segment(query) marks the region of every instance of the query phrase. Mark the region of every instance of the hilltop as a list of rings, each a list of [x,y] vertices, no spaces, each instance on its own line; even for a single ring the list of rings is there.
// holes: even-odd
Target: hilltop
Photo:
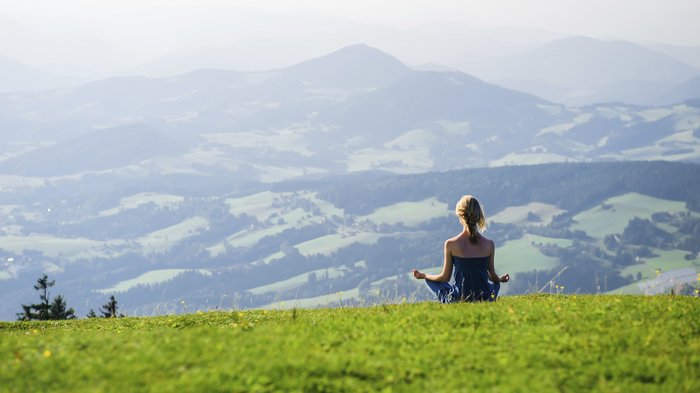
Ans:
[[[207,391],[211,392],[326,391],[490,391],[513,392],[578,391],[693,392],[700,388],[700,301],[697,297],[577,296],[540,295],[503,298],[495,303],[445,305],[430,303],[311,310],[214,312],[147,318],[97,319],[62,322],[24,323],[0,323],[0,362],[0,384],[6,392],[41,391]]]

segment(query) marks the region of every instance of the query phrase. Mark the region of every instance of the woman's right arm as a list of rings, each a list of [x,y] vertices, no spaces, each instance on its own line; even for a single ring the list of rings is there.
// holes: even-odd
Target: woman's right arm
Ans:
[[[504,283],[509,281],[510,277],[508,273],[501,276],[498,276],[495,271],[495,262],[494,264],[495,256],[495,246],[493,242],[491,242],[491,251],[489,263],[489,274],[491,281],[495,283],[498,282],[502,282]]]

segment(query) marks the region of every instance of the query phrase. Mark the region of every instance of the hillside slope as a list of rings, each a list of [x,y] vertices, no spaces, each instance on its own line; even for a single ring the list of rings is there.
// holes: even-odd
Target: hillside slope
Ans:
[[[528,296],[504,298],[495,303],[444,305],[432,303],[333,309],[276,311],[218,312],[151,318],[97,319],[66,322],[21,323],[0,323],[0,353],[9,355],[0,358],[0,384],[6,392],[43,391],[207,391],[211,392],[332,391],[468,391],[535,392],[558,391],[577,392],[600,391],[693,392],[700,389],[700,298],[694,297],[568,296]]]

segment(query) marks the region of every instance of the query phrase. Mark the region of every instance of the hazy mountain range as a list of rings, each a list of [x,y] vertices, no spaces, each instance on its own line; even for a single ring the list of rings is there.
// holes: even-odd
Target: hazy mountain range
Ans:
[[[136,75],[159,77],[178,75],[201,69],[228,69],[240,71],[262,71],[283,68],[358,42],[362,42],[391,54],[410,66],[434,63],[443,70],[447,68],[466,72],[488,82],[526,92],[557,103],[580,105],[614,101],[643,105],[669,105],[693,97],[692,89],[698,87],[688,80],[700,74],[700,48],[654,43],[639,43],[567,36],[559,33],[533,29],[493,28],[475,28],[460,24],[434,24],[404,29],[355,22],[303,10],[287,13],[237,8],[189,7],[173,8],[158,7],[137,12],[78,21],[56,20],[45,26],[28,26],[0,14],[0,57],[55,77],[32,77],[23,72],[5,73],[0,82],[0,92],[60,87],[71,81],[73,85],[115,76]],[[274,25],[284,35],[274,34],[267,28]],[[129,29],[124,29],[123,21],[129,21]]]
[[[354,45],[303,63],[267,72],[242,72],[222,70],[202,70],[167,78],[125,77],[101,80],[73,88],[0,95],[0,132],[2,136],[0,174],[30,176],[80,175],[86,171],[127,170],[137,173],[225,173],[251,181],[275,181],[299,176],[336,174],[366,170],[379,170],[401,173],[435,171],[466,167],[553,162],[634,159],[697,160],[699,155],[700,111],[697,99],[659,107],[611,104],[571,107],[481,81],[461,72],[415,71],[386,53],[364,45]],[[145,133],[129,132],[135,127],[151,130]],[[689,96],[699,96],[692,87],[688,89]],[[118,154],[105,154],[105,149],[122,152]]]
[[[493,59],[474,71],[481,77],[507,87],[529,92],[552,101],[576,105],[604,102],[620,102],[647,105],[661,105],[675,103],[698,96],[697,79],[700,74],[698,69],[674,57],[640,45],[621,41],[604,41],[583,37],[570,37],[556,40],[530,51],[500,59]],[[681,54],[680,51],[667,50],[668,53]]]

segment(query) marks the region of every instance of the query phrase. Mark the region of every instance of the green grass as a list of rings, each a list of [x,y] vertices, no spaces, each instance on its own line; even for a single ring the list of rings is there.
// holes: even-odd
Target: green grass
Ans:
[[[443,305],[428,303],[352,308],[272,311],[220,312],[146,318],[100,319],[58,322],[0,323],[0,386],[4,392],[50,391],[173,392],[202,391],[212,392],[323,391],[380,391],[617,392],[692,392],[700,390],[700,299],[688,297],[588,296],[520,296],[503,298],[497,303]]]

